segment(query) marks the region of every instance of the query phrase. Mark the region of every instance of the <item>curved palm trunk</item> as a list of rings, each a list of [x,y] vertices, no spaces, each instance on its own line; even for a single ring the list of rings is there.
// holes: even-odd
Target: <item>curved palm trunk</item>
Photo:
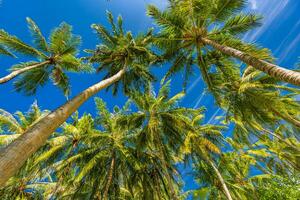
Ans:
[[[201,40],[204,44],[209,45],[216,49],[225,54],[236,58],[253,67],[258,70],[264,72],[272,77],[273,77],[282,81],[299,86],[300,86],[300,73],[298,72],[283,68],[274,64],[272,64],[263,60],[258,59],[238,50],[231,47],[221,45],[216,42],[206,38],[202,38]]]
[[[107,196],[108,198],[108,194],[112,181],[113,177],[113,173],[115,165],[115,158],[114,154],[113,154],[109,170],[107,180],[107,182],[105,186],[105,190],[104,191],[102,200],[104,200],[108,199]]]
[[[42,67],[48,64],[50,64],[50,61],[45,61],[43,62],[42,62],[32,65],[25,67],[21,69],[16,70],[7,75],[7,76],[0,78],[0,84],[6,83],[7,82],[11,80],[17,76],[23,73],[31,70],[34,69]]]
[[[232,200],[231,194],[230,193],[224,180],[221,174],[218,169],[215,165],[210,159],[206,159],[209,164],[211,165],[218,177],[220,181],[225,194],[228,200]]]
[[[57,109],[46,116],[38,122],[28,130],[20,137],[5,148],[0,151],[0,187],[4,185],[8,179],[14,175],[22,166],[27,159],[34,153],[43,145],[44,145],[49,136],[74,112],[86,101],[91,97],[101,90],[105,88],[119,80],[125,73],[125,69],[123,69],[113,76],[102,81],[88,88],[78,95]]]

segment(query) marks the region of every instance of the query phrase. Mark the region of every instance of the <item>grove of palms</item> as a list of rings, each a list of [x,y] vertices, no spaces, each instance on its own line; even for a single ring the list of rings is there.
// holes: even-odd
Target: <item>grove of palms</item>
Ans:
[[[25,95],[38,95],[49,80],[62,91],[67,98],[65,103],[53,111],[42,110],[35,101],[26,112],[11,113],[0,108],[0,199],[95,199],[99,200],[118,199],[139,199],[143,200],[180,199],[297,199],[300,195],[299,135],[300,129],[300,72],[277,65],[271,51],[256,44],[243,41],[242,36],[263,23],[262,16],[244,12],[247,0],[169,0],[166,8],[160,9],[154,5],[148,5],[146,14],[154,21],[154,27],[143,32],[124,30],[122,16],[115,18],[111,12],[106,13],[109,28],[98,23],[90,25],[100,42],[92,49],[80,50],[81,37],[74,34],[70,25],[63,23],[52,31],[47,40],[33,19],[26,18],[32,38],[32,45],[5,31],[0,30],[0,55],[10,57],[17,63],[10,67],[8,73],[0,76],[0,91],[2,84],[13,84],[15,91]],[[207,109],[203,107],[182,106],[190,76],[199,71],[207,92],[212,97],[215,105],[224,113],[213,123],[205,117]],[[82,73],[101,73],[105,77],[71,98],[70,72]],[[94,109],[96,114],[77,112],[81,106],[103,89],[110,90],[113,95],[123,94],[128,99],[119,106],[96,97]],[[180,88],[174,88],[172,78],[179,72],[183,78]],[[184,182],[187,175],[192,177],[195,185],[192,190],[186,187],[191,183]],[[20,61],[17,56],[21,56],[28,61]],[[181,92],[171,96],[173,90]]]

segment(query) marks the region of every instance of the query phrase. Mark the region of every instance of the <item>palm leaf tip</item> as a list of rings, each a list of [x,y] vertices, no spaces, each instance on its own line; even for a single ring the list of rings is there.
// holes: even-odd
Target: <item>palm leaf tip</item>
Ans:
[[[27,17],[26,19],[28,26],[28,27],[33,38],[33,42],[39,50],[46,52],[48,52],[49,48],[45,38],[42,34],[38,26],[37,25],[31,18]]]

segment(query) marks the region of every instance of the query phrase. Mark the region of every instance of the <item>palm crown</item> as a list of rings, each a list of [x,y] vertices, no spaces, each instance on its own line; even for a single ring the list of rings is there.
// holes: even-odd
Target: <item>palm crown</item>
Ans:
[[[77,58],[78,49],[81,42],[80,36],[73,35],[71,26],[65,23],[63,23],[57,28],[53,30],[49,38],[49,42],[46,41],[39,28],[34,21],[27,17],[28,26],[32,36],[34,47],[27,44],[15,36],[9,34],[3,30],[0,31],[0,44],[4,46],[9,50],[18,54],[24,55],[30,58],[34,58],[38,61],[30,61],[12,66],[10,69],[14,75],[4,80],[7,81],[18,75],[19,75],[18,79],[13,83],[17,91],[23,92],[28,95],[34,94],[39,86],[43,86],[51,78],[52,82],[61,89],[62,89],[65,95],[69,95],[70,91],[70,87],[69,80],[65,72],[73,72],[90,71],[93,69],[88,65],[82,63],[81,59]]]
[[[93,54],[88,58],[90,62],[99,64],[98,71],[106,71],[107,73],[105,77],[107,78],[112,76],[122,69],[126,71],[125,75],[113,85],[113,93],[116,94],[119,85],[122,84],[124,93],[128,93],[133,88],[142,88],[146,86],[149,81],[153,81],[154,79],[149,70],[150,65],[156,61],[156,55],[151,51],[152,39],[152,28],[147,33],[138,35],[134,37],[131,32],[125,32],[123,29],[123,21],[121,16],[118,17],[116,25],[112,15],[109,11],[107,14],[108,20],[111,24],[112,32],[109,31],[101,25],[97,24],[93,24],[92,27],[96,32],[103,44],[97,46],[96,51],[88,50],[86,51]]]
[[[193,64],[196,63],[202,74],[203,79],[207,84],[209,88],[212,87],[211,78],[208,73],[216,68],[213,64],[207,64],[204,58],[208,54],[215,49],[228,57],[234,57],[255,68],[266,73],[275,78],[292,83],[297,85],[300,78],[299,73],[271,64],[273,59],[267,49],[263,49],[254,44],[249,44],[244,42],[239,38],[242,34],[260,25],[261,17],[251,13],[247,14],[239,12],[243,9],[247,2],[242,0],[225,0],[210,1],[198,0],[172,0],[167,10],[161,11],[154,6],[148,6],[148,14],[155,20],[158,25],[162,28],[156,40],[156,44],[164,51],[167,60],[173,60],[174,64],[170,69],[171,74],[185,67],[187,75],[191,73]]]

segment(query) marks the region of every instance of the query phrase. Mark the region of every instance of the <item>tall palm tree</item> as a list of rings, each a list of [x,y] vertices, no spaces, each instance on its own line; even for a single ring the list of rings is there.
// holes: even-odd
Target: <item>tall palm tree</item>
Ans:
[[[184,159],[189,160],[190,157],[195,165],[202,161],[213,169],[214,172],[217,176],[222,188],[225,195],[227,199],[232,200],[232,197],[223,177],[215,163],[212,157],[214,153],[218,155],[222,152],[218,146],[220,146],[222,138],[221,130],[225,128],[221,126],[212,125],[206,124],[208,125],[202,125],[201,122],[204,116],[203,115],[199,115],[194,118],[192,122],[192,126],[194,127],[194,131],[189,131],[181,148],[182,148],[181,152],[186,158]]]
[[[16,175],[10,179],[5,187],[0,189],[0,195],[1,199],[13,199],[11,198],[20,199],[36,199],[44,197],[54,184],[51,180],[52,180],[50,175],[46,173],[40,178],[37,167],[33,169],[32,166],[34,163],[35,159],[38,154],[42,153],[43,150],[37,153],[37,154],[26,161],[26,163]],[[3,110],[0,110],[0,129],[2,130],[0,134],[0,147],[4,147],[19,137],[28,129],[36,123],[42,118],[50,112],[46,110],[41,111],[36,102],[31,105],[29,112],[23,113],[19,111],[15,114],[17,117]],[[42,180],[46,178],[50,178],[48,181]]]
[[[294,173],[294,171],[288,171],[292,168],[284,163],[289,160],[282,156],[291,150],[287,148],[282,148],[278,151],[283,151],[279,159],[274,153],[275,147],[271,148],[265,144],[267,140],[282,147],[286,145],[281,143],[276,139],[272,140],[268,137],[267,137],[249,145],[235,141],[230,138],[226,139],[232,148],[227,152],[222,154],[219,160],[219,165],[220,171],[223,176],[226,183],[230,189],[233,199],[259,199],[261,198],[257,192],[257,183],[269,180],[275,175],[289,176]],[[210,175],[211,171],[202,163],[195,168],[199,170],[198,176],[199,180],[207,186],[211,184],[210,200],[220,197],[221,190],[218,183],[214,181]],[[258,175],[250,175],[253,169],[259,170]],[[284,169],[277,168],[280,164]],[[295,172],[297,172],[296,168]]]
[[[84,121],[84,124],[74,124],[75,127],[85,127],[88,123],[92,131],[82,136],[81,140],[79,140],[77,153],[71,156],[67,156],[65,161],[61,161],[61,165],[57,167],[61,170],[70,164],[75,164],[78,168],[76,172],[78,174],[70,181],[75,183],[76,187],[70,192],[74,195],[86,191],[83,187],[86,187],[82,183],[87,183],[91,186],[87,195],[91,198],[103,199],[104,200],[120,196],[121,188],[130,176],[130,168],[133,168],[134,164],[134,158],[129,147],[130,137],[127,130],[121,129],[117,122],[126,110],[115,108],[115,112],[110,113],[106,107],[105,103],[100,99],[96,99],[96,104],[98,113],[98,117],[94,122],[91,117],[88,121]],[[100,130],[94,129],[99,126]],[[73,128],[69,130],[77,130]],[[83,116],[80,120],[81,120],[85,117]]]
[[[11,143],[12,141],[16,139],[32,126],[37,123],[37,122],[48,114],[49,114],[49,111],[45,110],[41,111],[37,104],[37,102],[34,102],[27,113],[23,113],[19,111],[14,114],[18,117],[16,117],[8,112],[2,109],[0,109],[0,146],[4,147]]]
[[[202,0],[169,0],[169,6],[166,10],[162,11],[152,5],[148,7],[148,13],[162,29],[157,40],[158,46],[163,49],[167,49],[167,54],[176,55],[174,68],[180,67],[180,63],[185,62],[187,67],[191,64],[190,60],[194,57],[200,69],[205,81],[209,84],[209,78],[206,74],[210,71],[206,66],[203,59],[203,55],[212,50],[212,48],[226,55],[237,59],[252,67],[265,73],[279,80],[299,86],[300,84],[300,73],[298,72],[283,68],[272,63],[270,59],[259,54],[262,52],[266,53],[266,49],[258,49],[255,45],[246,43],[241,40],[239,36],[244,33],[260,25],[261,17],[251,13],[247,14],[239,12],[245,7],[247,1],[241,0],[212,0],[208,1]]]
[[[236,137],[244,138],[243,134],[244,132],[246,137],[250,132],[260,134],[268,133],[276,137],[273,133],[267,130],[273,130],[281,124],[283,120],[296,130],[300,127],[299,113],[300,105],[296,98],[300,91],[298,89],[282,85],[280,85],[271,78],[266,76],[260,72],[250,67],[245,70],[241,79],[237,69],[230,74],[221,75],[215,72],[216,77],[212,81],[214,85],[217,89],[213,92],[220,107],[227,112],[225,121],[236,123]],[[294,132],[297,136],[297,131]]]
[[[148,81],[153,78],[149,72],[149,67],[155,57],[151,52],[150,48],[152,37],[151,31],[146,34],[141,34],[135,37],[134,38],[130,32],[124,33],[122,26],[122,18],[118,17],[118,26],[116,26],[112,19],[112,16],[109,12],[108,17],[113,29],[112,34],[101,25],[93,25],[92,27],[95,29],[103,43],[94,53],[90,60],[104,65],[104,70],[108,71],[108,74],[112,76],[91,86],[69,101],[45,117],[33,126],[20,137],[0,152],[0,186],[4,185],[6,181],[10,177],[21,167],[28,157],[38,150],[46,141],[49,136],[73,113],[86,101],[101,90],[115,83],[123,83],[124,90],[127,90],[136,85],[140,85]]]
[[[132,100],[138,108],[138,112],[130,114],[126,119],[127,120],[126,124],[134,124],[140,128],[139,135],[139,147],[147,149],[161,158],[161,165],[166,177],[169,191],[172,199],[178,199],[173,183],[174,179],[173,167],[174,161],[174,155],[178,150],[181,143],[183,142],[184,136],[187,131],[192,129],[192,126],[190,125],[191,117],[200,113],[202,109],[192,109],[180,107],[176,104],[184,95],[184,93],[180,93],[171,98],[169,96],[169,90],[170,82],[161,87],[161,88],[156,96],[150,86],[149,91],[144,94],[138,92],[134,92],[130,95]]]
[[[75,197],[105,199],[119,198],[124,195],[135,198],[144,197],[158,199],[166,194],[162,186],[163,176],[156,174],[161,172],[160,167],[156,162],[160,159],[146,152],[140,151],[135,144],[135,132],[127,126],[119,126],[119,122],[124,122],[128,111],[128,103],[121,109],[115,107],[113,113],[110,113],[105,104],[101,99],[96,99],[98,117],[94,121],[90,115],[85,114],[79,120],[76,114],[70,123],[65,123],[62,128],[62,132],[48,141],[49,147],[34,161],[38,162],[49,163],[49,169],[53,168],[58,179],[57,189],[53,194],[53,196]]]
[[[24,63],[20,63],[13,66],[10,68],[11,73],[4,77],[0,78],[0,84],[6,83],[16,77],[19,77],[14,83],[16,90],[23,92],[28,95],[34,94],[39,86],[43,86],[51,77],[52,83],[62,89],[65,95],[69,95],[70,91],[69,80],[65,72],[73,72],[90,71],[93,69],[88,65],[83,63],[80,59],[76,57],[81,40],[80,36],[72,34],[72,27],[66,23],[62,23],[59,27],[53,30],[49,38],[49,42],[46,41],[39,28],[34,21],[29,18],[27,18],[29,29],[33,38],[34,47],[27,44],[15,36],[9,34],[3,30],[0,31],[0,44],[4,46],[11,51],[25,56],[31,58],[35,58],[36,61],[29,61]]]

